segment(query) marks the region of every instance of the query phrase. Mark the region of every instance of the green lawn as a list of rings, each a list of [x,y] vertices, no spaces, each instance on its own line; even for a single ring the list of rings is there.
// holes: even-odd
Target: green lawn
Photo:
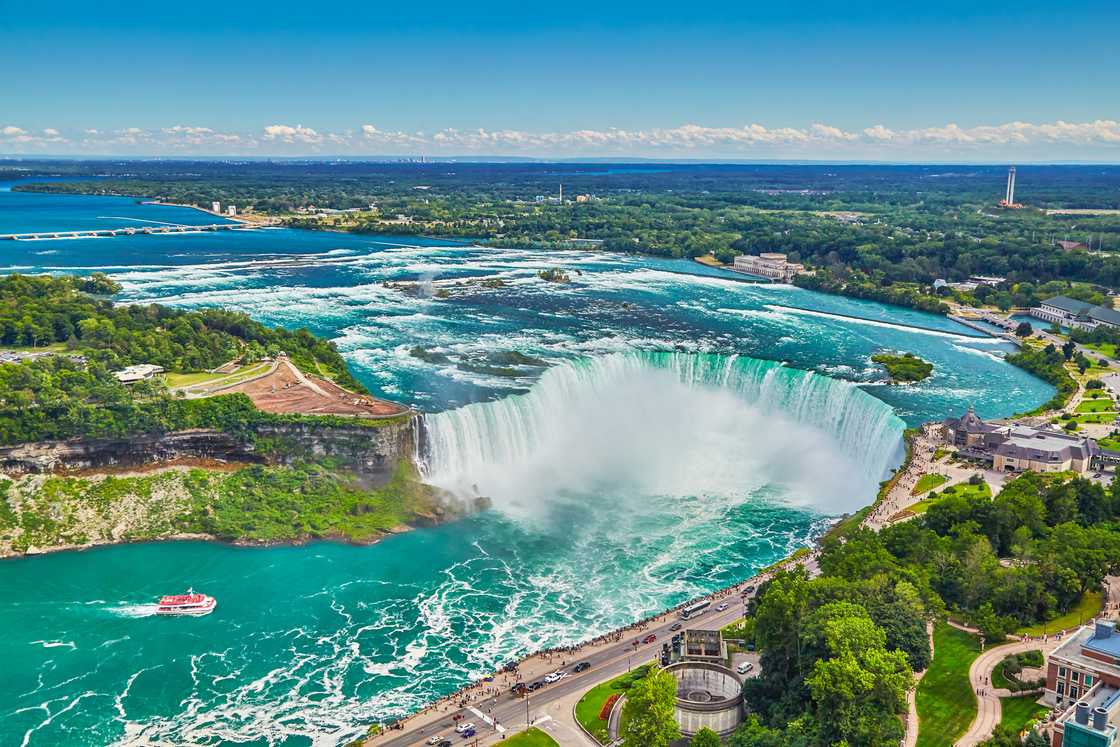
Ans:
[[[1040,706],[1035,702],[1039,696],[1035,694],[1004,698],[1001,701],[1002,714],[1000,725],[1019,733],[1025,729],[1028,723],[1044,716],[1050,710],[1045,706]]]
[[[1086,424],[1112,424],[1116,419],[1118,415],[1114,412],[1101,413],[1079,414],[1074,416],[1074,420],[1079,423]]]
[[[576,717],[580,724],[599,740],[603,744],[608,744],[607,721],[598,718],[599,712],[608,698],[615,693],[624,694],[629,687],[635,681],[642,678],[649,670],[648,663],[630,672],[598,685],[586,692],[578,702],[575,709]]]
[[[1011,689],[1012,682],[1004,675],[1003,668],[1003,663],[1002,661],[993,668],[991,679],[991,683],[993,687]]]
[[[546,733],[534,727],[532,727],[526,731],[519,733],[501,744],[508,745],[512,747],[559,747],[558,743]]]
[[[1054,632],[1076,626],[1092,618],[1101,611],[1102,603],[1102,597],[1101,592],[1086,592],[1077,606],[1061,616],[1052,619],[1044,623],[1022,628],[1015,632],[1020,635],[1030,635],[1035,636]]]
[[[1115,450],[1120,451],[1120,437],[1110,436],[1099,440],[1098,439],[1098,444],[1102,449]]]
[[[964,732],[977,714],[976,700],[969,681],[969,667],[980,651],[978,637],[939,622],[934,629],[934,660],[919,684],[916,695],[916,706],[919,718],[918,747],[941,747],[954,743]]]
[[[271,364],[262,362],[242,366],[229,373],[198,372],[194,373],[169,373],[164,376],[169,387],[179,387],[192,386],[212,382],[216,382],[223,386],[235,384],[245,379],[265,372]]]
[[[1110,399],[1104,398],[1099,399],[1093,399],[1083,400],[1076,408],[1076,413],[1089,413],[1112,412],[1116,410],[1115,404]]]
[[[965,482],[950,486],[941,491],[941,495],[960,495],[971,498],[987,497],[991,498],[991,490],[985,481],[977,485]]]
[[[1084,343],[1083,347],[1093,350],[1109,358],[1115,359],[1117,355],[1117,348],[1115,344],[1111,343]]]
[[[912,490],[912,495],[918,495],[933,489],[943,484],[949,480],[947,476],[936,473],[926,473],[917,482]]]

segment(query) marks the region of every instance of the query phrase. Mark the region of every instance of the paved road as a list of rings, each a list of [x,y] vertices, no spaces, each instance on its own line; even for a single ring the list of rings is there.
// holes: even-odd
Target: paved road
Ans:
[[[988,649],[974,660],[969,672],[970,683],[974,691],[982,691],[983,695],[977,696],[978,704],[978,713],[967,731],[956,743],[956,747],[972,747],[989,738],[1002,717],[1001,697],[1009,697],[1013,694],[1008,689],[996,689],[990,685],[993,668],[1008,655],[1036,649],[1043,651],[1046,657],[1062,642],[1052,636],[1047,642],[1036,640],[1023,641],[1001,645]]]
[[[632,634],[622,641],[570,660],[566,668],[570,675],[556,684],[548,685],[524,699],[505,693],[497,698],[497,705],[488,700],[471,707],[448,711],[433,725],[426,725],[420,730],[420,719],[407,731],[394,737],[392,732],[371,742],[379,747],[401,747],[424,744],[429,737],[439,733],[456,743],[470,746],[488,744],[500,738],[498,730],[483,719],[479,713],[496,722],[510,734],[525,729],[527,713],[529,722],[544,718],[546,723],[552,716],[548,707],[556,701],[584,692],[599,683],[608,680],[659,656],[661,643],[671,638],[670,626],[678,620],[670,619],[662,623]],[[687,622],[687,627],[709,629],[718,628],[742,618],[745,608],[737,594],[715,601],[708,612]],[[454,733],[455,714],[477,725],[477,739],[463,740]],[[578,675],[570,674],[574,661],[589,661],[593,668]],[[655,642],[633,648],[631,640],[645,637],[652,633],[658,637]],[[715,611],[716,606],[725,600],[730,606],[725,612]]]

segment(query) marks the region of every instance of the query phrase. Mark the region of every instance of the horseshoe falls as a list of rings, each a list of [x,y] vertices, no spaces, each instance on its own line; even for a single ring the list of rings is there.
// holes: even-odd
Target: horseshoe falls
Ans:
[[[837,516],[870,502],[877,483],[898,460],[902,428],[974,407],[985,417],[1005,416],[1046,400],[1052,389],[1001,360],[1008,347],[940,317],[778,285],[752,285],[687,261],[598,253],[486,248],[408,237],[371,237],[272,229],[221,234],[5,243],[5,272],[108,272],[123,284],[122,302],[239,309],[266,323],[306,328],[335,342],[369,390],[423,410],[422,467],[431,481],[462,494],[489,496],[494,509],[458,522],[393,536],[369,547],[316,543],[294,547],[243,548],[203,542],[125,545],[0,561],[0,661],[0,744],[343,744],[373,721],[407,714],[525,652],[591,637],[751,574],[815,539]],[[52,217],[56,228],[98,226],[99,216],[182,220],[182,209],[135,205],[131,199],[4,192],[0,184],[0,206]],[[145,617],[152,598],[191,585],[219,598],[218,612],[195,621]],[[933,377],[914,386],[889,386],[869,356],[884,348],[912,352],[935,364]],[[561,266],[572,282],[544,283],[537,272]],[[447,289],[446,299],[400,289],[409,285]]]
[[[847,382],[745,356],[672,353],[628,353],[573,361],[547,371],[528,393],[426,416],[420,433],[422,469],[429,482],[463,495],[481,494],[492,499],[498,509],[531,516],[549,510],[556,496],[623,494],[642,502],[649,496],[749,496],[764,486],[782,487],[787,502],[833,514],[862,506],[900,456],[903,424],[890,407]]]

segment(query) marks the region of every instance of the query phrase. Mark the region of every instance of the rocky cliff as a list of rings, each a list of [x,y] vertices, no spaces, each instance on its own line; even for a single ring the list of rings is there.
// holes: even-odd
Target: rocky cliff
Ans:
[[[360,425],[326,426],[317,424],[291,423],[259,425],[249,437],[241,438],[220,431],[194,430],[160,434],[148,434],[119,439],[81,439],[23,444],[0,448],[0,472],[12,475],[142,468],[185,459],[197,459],[236,463],[284,464],[328,458],[377,486],[387,482],[400,461],[413,457],[413,420],[401,420],[374,427]]]

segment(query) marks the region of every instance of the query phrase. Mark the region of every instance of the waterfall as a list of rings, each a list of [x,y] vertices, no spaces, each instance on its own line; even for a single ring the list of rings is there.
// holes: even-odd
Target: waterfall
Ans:
[[[557,495],[630,495],[744,495],[777,485],[783,498],[834,513],[869,503],[879,482],[900,459],[903,423],[889,406],[850,383],[776,363],[738,355],[632,352],[571,361],[548,370],[528,393],[425,416],[420,431],[421,470],[429,482],[461,494],[490,496],[498,508],[516,506],[523,510]]]

